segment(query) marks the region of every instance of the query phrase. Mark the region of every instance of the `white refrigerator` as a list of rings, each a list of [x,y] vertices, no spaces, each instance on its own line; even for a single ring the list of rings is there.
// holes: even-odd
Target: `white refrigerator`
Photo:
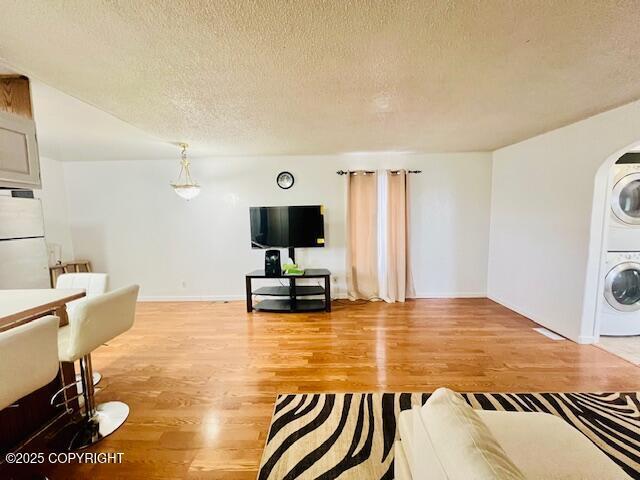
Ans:
[[[40,199],[20,198],[15,198],[7,196],[0,196],[0,289],[15,289],[46,288],[50,287],[48,259],[48,252],[44,235],[44,225],[42,209]]]

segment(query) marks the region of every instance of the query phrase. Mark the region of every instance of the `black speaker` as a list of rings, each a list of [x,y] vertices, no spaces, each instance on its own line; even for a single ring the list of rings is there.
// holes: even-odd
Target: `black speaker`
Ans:
[[[278,277],[282,275],[281,263],[279,250],[267,250],[265,253],[265,276],[270,277]]]

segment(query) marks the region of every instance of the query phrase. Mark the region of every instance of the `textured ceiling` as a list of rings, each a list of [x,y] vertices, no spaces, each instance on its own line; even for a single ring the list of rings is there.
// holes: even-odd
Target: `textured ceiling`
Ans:
[[[167,142],[186,140],[215,154],[303,154],[363,151],[446,151],[491,150],[586,117],[640,97],[640,9],[637,1],[359,1],[353,0],[257,1],[138,0],[132,1],[41,0],[1,1],[0,58],[16,69],[110,113]]]
[[[141,130],[98,109],[33,79],[31,85],[35,121],[37,126],[39,152],[43,156],[65,161],[124,160],[139,160],[178,159],[179,151],[177,146],[154,137]],[[189,154],[192,159],[206,153],[190,147]]]

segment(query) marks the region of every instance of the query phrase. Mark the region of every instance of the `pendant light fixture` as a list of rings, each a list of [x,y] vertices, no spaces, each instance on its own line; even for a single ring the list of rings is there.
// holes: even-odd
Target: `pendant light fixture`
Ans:
[[[180,144],[181,151],[180,170],[178,178],[176,182],[171,184],[176,194],[185,199],[189,200],[197,196],[200,192],[200,186],[192,179],[189,168],[190,162],[187,157],[186,150],[188,146],[185,142]]]

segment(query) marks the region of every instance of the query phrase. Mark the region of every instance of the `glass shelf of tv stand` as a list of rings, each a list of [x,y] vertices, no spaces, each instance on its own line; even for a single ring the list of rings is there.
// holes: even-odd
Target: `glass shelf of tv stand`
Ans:
[[[290,286],[266,286],[258,288],[252,292],[255,295],[269,297],[281,297],[279,298],[269,298],[262,300],[255,305],[254,309],[258,311],[284,312],[297,311],[318,311],[325,310],[326,306],[323,299],[297,299],[300,297],[304,297],[316,295],[324,295],[325,291],[323,287],[319,286],[296,286],[295,304],[293,304]]]
[[[307,299],[303,300],[296,300],[294,305],[291,299],[280,298],[278,299],[266,299],[257,303],[253,308],[258,311],[283,312],[293,312],[316,311],[324,311],[326,308],[325,301],[320,299],[314,300],[316,299],[310,300]]]
[[[291,290],[291,286],[264,286],[252,291],[252,295],[269,296],[273,296],[290,297]],[[318,285],[306,286],[295,286],[296,297],[301,296],[324,295],[325,291],[323,287]]]
[[[277,276],[266,276],[264,270],[256,270],[246,274],[246,308],[249,313],[255,310],[261,311],[288,312],[331,311],[330,278],[331,272],[326,269],[318,268],[314,269],[306,269],[303,276],[288,276],[284,274]],[[283,279],[289,279],[288,285],[274,285],[256,288],[251,284],[254,279],[279,279],[283,283]],[[297,285],[297,279],[322,279],[323,285]],[[259,302],[254,305],[254,296],[261,297]],[[321,296],[325,298],[312,298]],[[295,294],[291,291],[295,288]]]

